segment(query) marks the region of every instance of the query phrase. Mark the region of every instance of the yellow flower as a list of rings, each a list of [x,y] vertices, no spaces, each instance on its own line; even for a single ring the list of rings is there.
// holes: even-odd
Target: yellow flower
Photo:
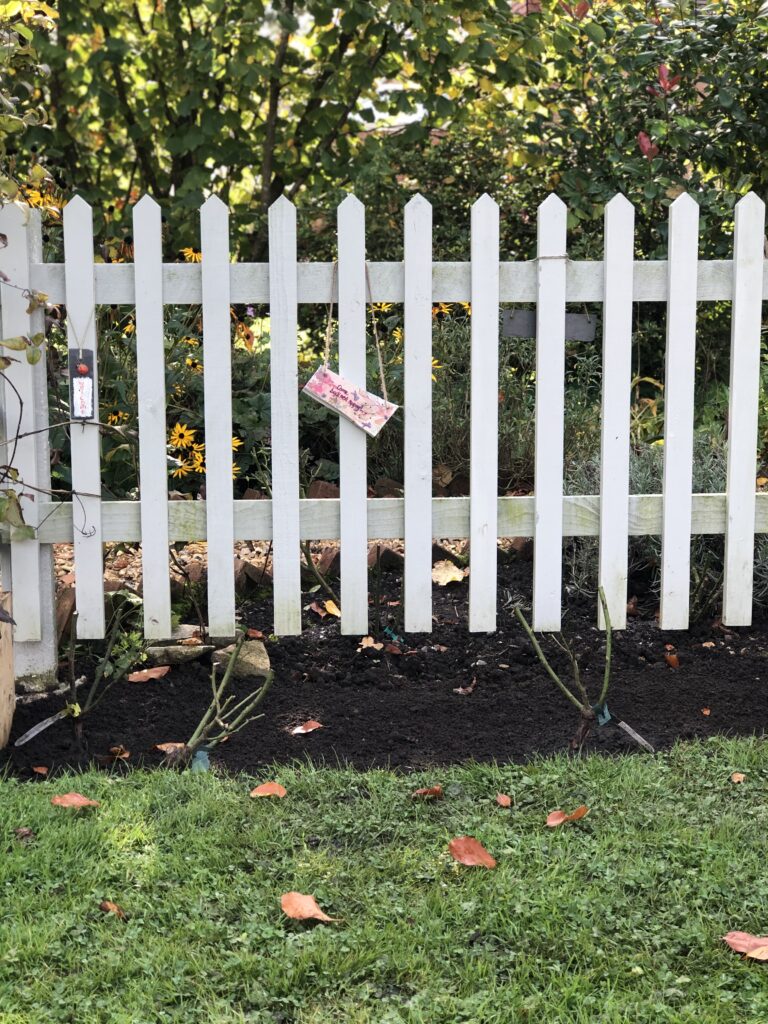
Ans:
[[[384,313],[390,311],[392,308],[392,303],[384,302],[379,303],[375,303],[373,307],[375,312],[380,313]]]
[[[240,473],[240,469],[237,464],[233,460],[232,467],[232,478],[233,480],[237,479]]]
[[[202,253],[190,247],[181,248],[181,254],[183,255],[185,262],[192,263],[198,263],[202,261]]]
[[[171,476],[175,478],[180,478],[185,476],[192,472],[193,472],[193,465],[185,460],[181,460],[176,468],[171,472]]]
[[[107,418],[107,423],[110,425],[119,425],[117,424],[128,422],[129,417],[127,413],[123,411],[115,411],[117,412],[110,413]]]
[[[191,347],[198,347],[200,343],[199,339],[195,338],[191,336],[186,336],[181,339],[182,343],[183,343]]]
[[[232,439],[232,450],[236,452],[240,448],[243,446],[244,442],[240,438],[233,436]]]
[[[192,470],[196,473],[201,474],[205,473],[205,468],[204,457],[202,451],[196,450],[203,446],[194,446],[194,448],[191,452],[190,455]]]
[[[185,360],[185,365],[189,368],[195,373],[203,373],[203,363],[199,360],[193,357],[187,357]]]
[[[445,316],[451,313],[451,305],[441,302],[432,306],[432,315],[433,319],[441,315]]]
[[[400,327],[396,327],[392,332],[392,336],[396,343],[401,343],[403,339],[403,329]]]
[[[472,311],[471,307],[471,303],[467,302],[460,302],[459,304],[466,316],[471,316]]]
[[[431,361],[431,365],[433,370],[442,369],[444,364],[440,364],[438,360],[433,357]],[[432,382],[436,381],[436,377],[434,371],[432,374]]]
[[[135,325],[134,321],[130,320],[123,329],[123,335],[126,336],[133,334],[135,331]]]
[[[190,447],[194,441],[196,431],[183,424],[177,422],[170,432],[169,439],[169,444],[173,447],[179,449],[185,449]]]

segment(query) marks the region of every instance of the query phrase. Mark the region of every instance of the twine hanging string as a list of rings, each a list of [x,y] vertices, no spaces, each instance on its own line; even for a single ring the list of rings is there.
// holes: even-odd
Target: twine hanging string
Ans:
[[[368,264],[366,260],[365,267],[367,301],[371,308],[371,320],[377,357],[382,395],[385,401],[388,401],[381,344],[373,301]],[[330,352],[333,334],[333,311],[338,269],[338,261],[333,263],[330,294],[325,335],[324,358],[324,366],[328,368],[330,357]]]

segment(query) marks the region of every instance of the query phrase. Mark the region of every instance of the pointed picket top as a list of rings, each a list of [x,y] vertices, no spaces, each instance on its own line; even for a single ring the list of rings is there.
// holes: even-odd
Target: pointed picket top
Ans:
[[[750,213],[755,216],[764,216],[765,207],[765,203],[755,192],[751,191],[742,197],[735,205],[735,214],[737,217],[741,213],[742,217]]]
[[[147,210],[160,210],[159,204],[146,192],[136,203],[133,208],[135,217],[136,212]]]
[[[563,214],[567,213],[567,205],[557,194],[553,192],[537,207],[540,214],[546,211],[550,216],[554,216],[555,212]]]
[[[698,203],[691,194],[687,192],[682,192],[670,205],[670,214],[680,211],[680,216],[698,216],[700,207]]]
[[[75,195],[64,207],[63,212],[63,223],[91,223],[93,215],[92,207],[79,195]]]
[[[220,197],[214,194],[208,197],[200,208],[200,213],[201,219],[209,220],[222,219],[229,216],[229,210],[226,204],[222,201]]]
[[[631,211],[634,213],[634,206],[628,198],[623,193],[619,192],[608,201],[605,206],[605,211]]]
[[[472,204],[472,210],[481,210],[485,208],[492,209],[498,209],[498,204],[489,193],[485,192]]]
[[[291,200],[286,195],[282,194],[270,205],[269,209],[270,213],[274,211],[277,213],[284,210],[289,209],[295,210],[295,206]]]
[[[142,224],[155,229],[160,225],[161,219],[161,209],[158,203],[146,193],[135,205],[133,209],[133,221],[135,228]]]
[[[432,204],[420,193],[416,193],[405,205],[404,210],[417,211],[423,209],[432,209]]]
[[[270,228],[273,232],[280,229],[283,224],[287,229],[291,229],[296,225],[297,217],[297,211],[295,206],[286,196],[282,195],[271,204],[268,211],[268,221]]]
[[[346,197],[339,203],[338,207],[339,211],[343,208],[350,209],[357,209],[358,207],[363,208],[364,204],[352,193],[348,193]]]

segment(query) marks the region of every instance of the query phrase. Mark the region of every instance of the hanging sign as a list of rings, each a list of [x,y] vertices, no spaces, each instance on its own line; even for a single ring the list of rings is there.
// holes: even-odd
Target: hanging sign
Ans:
[[[353,384],[330,369],[325,365],[321,365],[304,387],[303,391],[321,404],[344,417],[366,432],[369,436],[376,437],[382,428],[397,410],[398,406]]]
[[[70,405],[71,418],[77,420],[89,420],[93,418],[95,405],[94,382],[94,363],[92,350],[79,349],[71,349],[69,353]]]

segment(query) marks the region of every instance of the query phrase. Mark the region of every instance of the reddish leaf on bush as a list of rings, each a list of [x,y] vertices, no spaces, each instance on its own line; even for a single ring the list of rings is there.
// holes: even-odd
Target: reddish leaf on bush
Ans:
[[[99,905],[99,909],[105,913],[112,913],[120,919],[125,920],[127,916],[124,910],[118,905],[112,901],[108,900],[103,900]]]
[[[642,155],[651,161],[659,152],[659,148],[651,140],[647,133],[640,131],[637,135],[637,141]]]
[[[144,682],[161,678],[168,674],[170,670],[170,666],[157,666],[150,668],[141,670],[131,673],[127,677],[127,681],[132,683],[139,682]]]
[[[731,931],[721,938],[730,948],[751,958],[764,961],[768,959],[768,936],[756,936],[750,933],[738,931]]]
[[[442,786],[438,784],[431,787],[426,787],[418,789],[411,794],[412,798],[418,798],[426,800],[433,800],[442,799],[444,795]]]
[[[58,795],[51,798],[51,805],[58,806],[76,808],[92,807],[99,806],[101,802],[92,800],[76,792],[71,792],[62,795]]]
[[[730,779],[733,783],[738,784],[744,782],[746,778],[746,774],[739,772],[735,772],[731,774]]]
[[[281,784],[274,782],[266,782],[254,788],[250,793],[251,798],[268,797],[273,797],[282,798],[287,795],[287,791]]]
[[[48,767],[44,766],[33,766],[32,769],[33,773],[42,776],[47,776],[49,772]]]
[[[478,840],[470,836],[453,838],[449,843],[449,851],[454,860],[466,866],[480,866],[492,869],[496,867],[496,861]]]
[[[500,807],[507,808],[511,807],[512,803],[512,799],[508,794],[498,793],[496,797],[496,802]]]
[[[660,64],[658,71],[658,81],[664,93],[668,93],[675,89],[681,80],[681,76],[677,75],[670,77],[668,67],[664,64]]]
[[[557,827],[567,822],[572,822],[580,820],[588,814],[589,810],[586,805],[580,805],[572,813],[567,814],[561,810],[557,810],[550,813],[545,821],[548,827]]]
[[[325,922],[332,922],[338,920],[327,915],[319,908],[314,896],[293,891],[281,895],[281,907],[285,915],[292,919],[301,920],[314,919]]]
[[[292,735],[301,735],[323,728],[322,723],[314,720],[309,720],[297,726],[290,730]]]

